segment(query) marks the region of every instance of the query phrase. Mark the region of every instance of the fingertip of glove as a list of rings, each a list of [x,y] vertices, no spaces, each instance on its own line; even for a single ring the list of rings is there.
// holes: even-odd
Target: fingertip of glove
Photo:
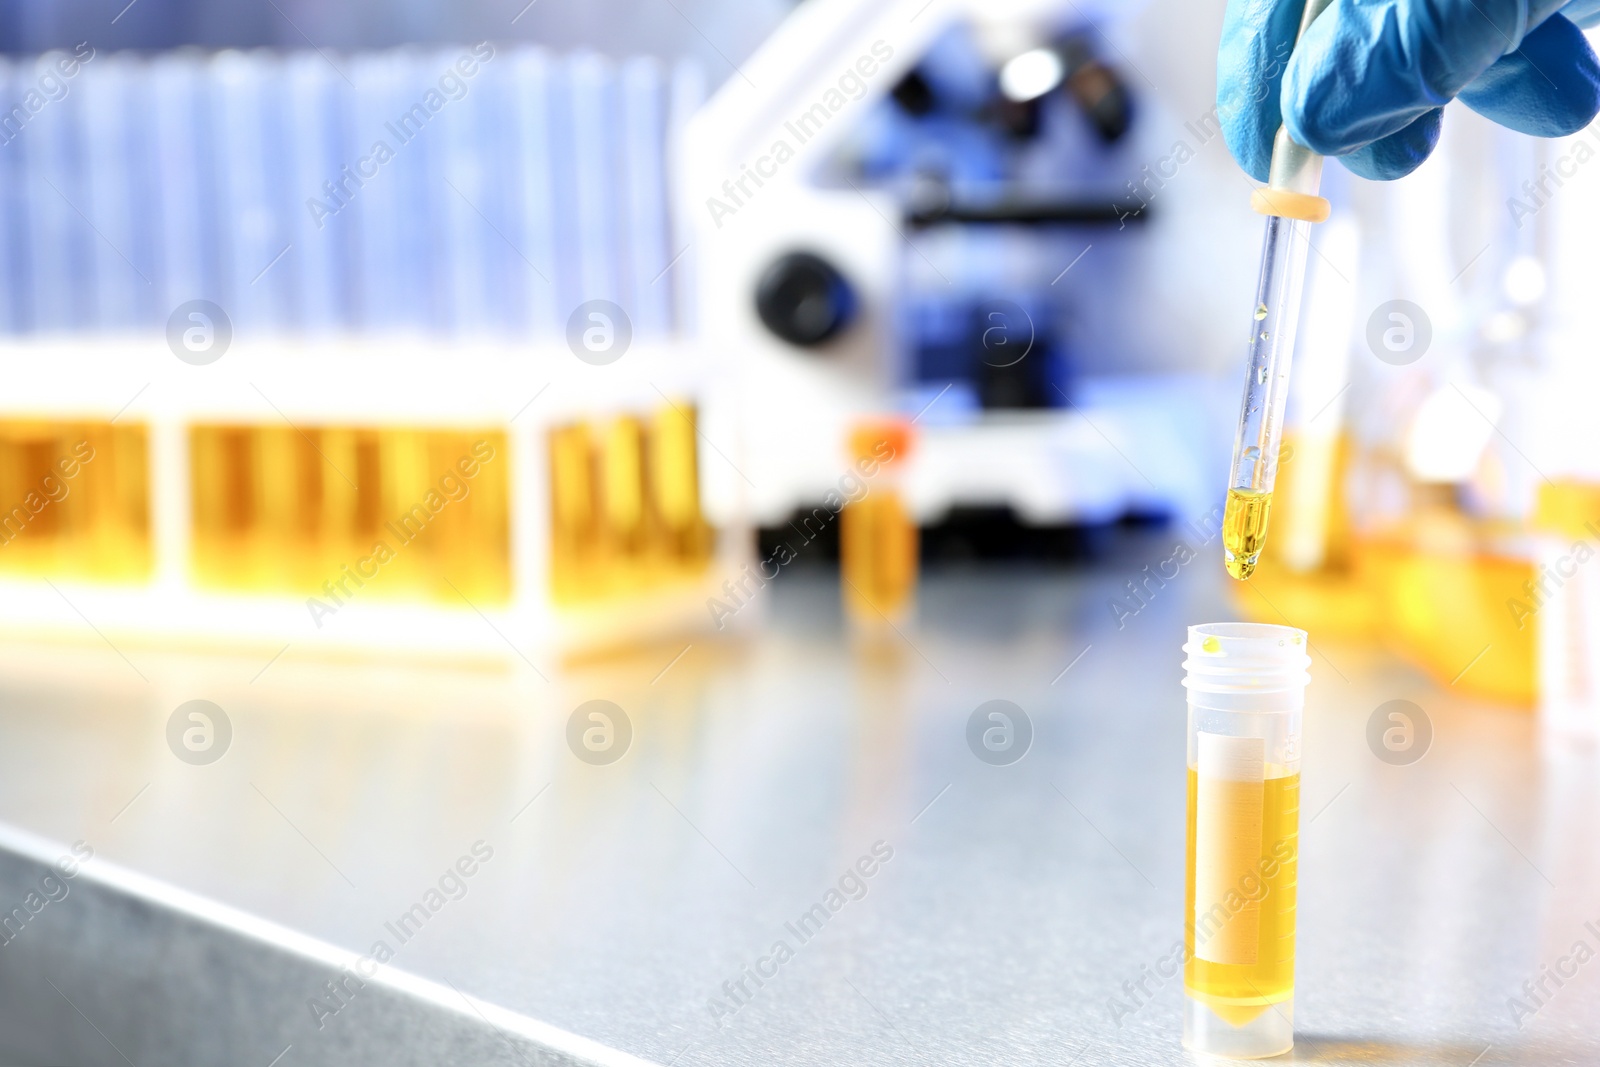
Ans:
[[[1460,100],[1471,109],[1504,126],[1532,136],[1555,137],[1573,134],[1588,125],[1600,111],[1600,64],[1578,27],[1560,15],[1552,16],[1525,37],[1520,48],[1496,61],[1458,95]]]
[[[1395,133],[1338,157],[1342,165],[1357,176],[1377,181],[1391,181],[1408,175],[1426,160],[1438,143],[1442,127],[1442,109],[1432,109]]]
[[[1245,172],[1258,181],[1267,181],[1270,168],[1271,150],[1271,134],[1264,136],[1258,124],[1239,117],[1243,112],[1219,96],[1217,112],[1224,139],[1233,158]]]

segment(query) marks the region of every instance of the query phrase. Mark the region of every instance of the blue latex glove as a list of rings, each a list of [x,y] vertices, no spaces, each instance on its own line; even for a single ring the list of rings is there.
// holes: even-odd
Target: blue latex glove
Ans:
[[[1283,122],[1296,142],[1340,160],[1355,174],[1382,181],[1401,177],[1419,166],[1438,141],[1443,106],[1453,98],[1501,125],[1535,136],[1562,136],[1583,128],[1600,110],[1600,63],[1577,27],[1600,23],[1600,0],[1336,0],[1296,43],[1302,0],[1228,0],[1218,57],[1218,113],[1227,142],[1238,163],[1257,180],[1267,181],[1273,136]]]

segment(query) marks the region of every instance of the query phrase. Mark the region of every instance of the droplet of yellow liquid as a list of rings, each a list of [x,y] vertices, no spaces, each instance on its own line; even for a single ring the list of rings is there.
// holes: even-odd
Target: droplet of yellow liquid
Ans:
[[[1221,649],[1220,640],[1215,636],[1208,636],[1202,641],[1202,650],[1209,653],[1218,653]]]
[[[1254,317],[1257,322],[1265,319],[1268,313],[1267,307],[1263,304],[1258,304],[1255,310]]]
[[[1239,580],[1249,579],[1256,568],[1265,539],[1271,500],[1271,491],[1230,488],[1226,502],[1223,527],[1224,560],[1228,575]]]

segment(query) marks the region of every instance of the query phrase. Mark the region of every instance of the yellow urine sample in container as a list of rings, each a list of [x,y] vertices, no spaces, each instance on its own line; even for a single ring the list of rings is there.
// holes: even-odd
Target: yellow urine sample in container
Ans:
[[[1225,566],[1230,577],[1241,580],[1247,579],[1255,572],[1266,537],[1272,495],[1270,491],[1230,488],[1226,501],[1223,524],[1223,541]]]
[[[553,601],[564,607],[652,593],[659,587],[704,573],[710,562],[713,537],[701,511],[694,406],[670,403],[650,415],[625,414],[553,427],[547,437],[550,528],[550,588]]]
[[[295,588],[309,583],[316,576],[315,541],[315,521],[321,493],[321,460],[314,443],[315,428],[303,433],[287,425],[254,429],[256,472],[253,487],[256,497],[255,551],[262,582],[265,586]]]
[[[467,433],[443,430],[428,432],[426,444],[429,482],[422,498],[427,505],[437,507],[425,536],[417,542],[427,558],[434,596],[457,604],[464,595],[472,604],[501,604],[510,600],[510,503],[509,450],[504,432]]]
[[[18,420],[0,422],[0,571],[105,581],[141,580],[150,574],[148,434],[144,425],[66,421]]]
[[[507,456],[504,433],[452,429],[203,424],[190,427],[192,506],[192,564],[198,584],[209,588],[276,595],[312,595],[342,603],[344,598],[430,599],[456,605],[464,595],[473,603],[502,603],[510,599]]]
[[[257,562],[255,437],[249,427],[229,425],[198,425],[190,428],[189,443],[191,474],[191,551],[195,574],[202,584],[251,589],[259,583]]]
[[[840,517],[840,554],[843,598],[850,617],[860,623],[894,622],[908,612],[918,577],[919,559],[918,530],[907,509],[899,485],[899,472],[910,447],[910,429],[900,422],[889,421],[859,426],[851,435],[851,452],[868,488],[863,498],[846,504]]]
[[[1240,1026],[1292,997],[1294,981],[1300,776],[1268,765],[1263,779],[1201,778],[1195,766],[1188,769],[1188,811],[1185,945],[1187,953],[1184,976],[1186,992],[1233,1026]]]
[[[629,415],[611,420],[601,436],[602,510],[606,538],[613,551],[613,566],[632,570],[644,548],[646,537],[646,509],[644,435],[640,420]]]
[[[672,403],[657,410],[651,422],[649,437],[649,486],[658,524],[659,551],[676,571],[692,573],[702,570],[709,557],[710,536],[701,511],[698,466],[696,411],[692,405]]]
[[[918,530],[897,493],[870,493],[860,501],[846,505],[841,515],[840,554],[846,606],[853,616],[863,620],[898,619],[908,607],[918,574]]]
[[[547,439],[551,524],[550,535],[550,585],[553,598],[559,603],[572,603],[596,597],[601,590],[599,531],[599,489],[594,452],[588,426],[580,423],[552,428]]]

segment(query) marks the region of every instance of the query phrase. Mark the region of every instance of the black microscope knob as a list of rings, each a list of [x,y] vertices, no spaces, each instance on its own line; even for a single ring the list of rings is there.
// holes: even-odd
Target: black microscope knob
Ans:
[[[855,309],[855,296],[849,283],[828,261],[812,253],[794,252],[778,257],[761,275],[756,290],[756,310],[763,324],[776,336],[796,346],[809,347],[821,345],[836,335],[849,324]]]

